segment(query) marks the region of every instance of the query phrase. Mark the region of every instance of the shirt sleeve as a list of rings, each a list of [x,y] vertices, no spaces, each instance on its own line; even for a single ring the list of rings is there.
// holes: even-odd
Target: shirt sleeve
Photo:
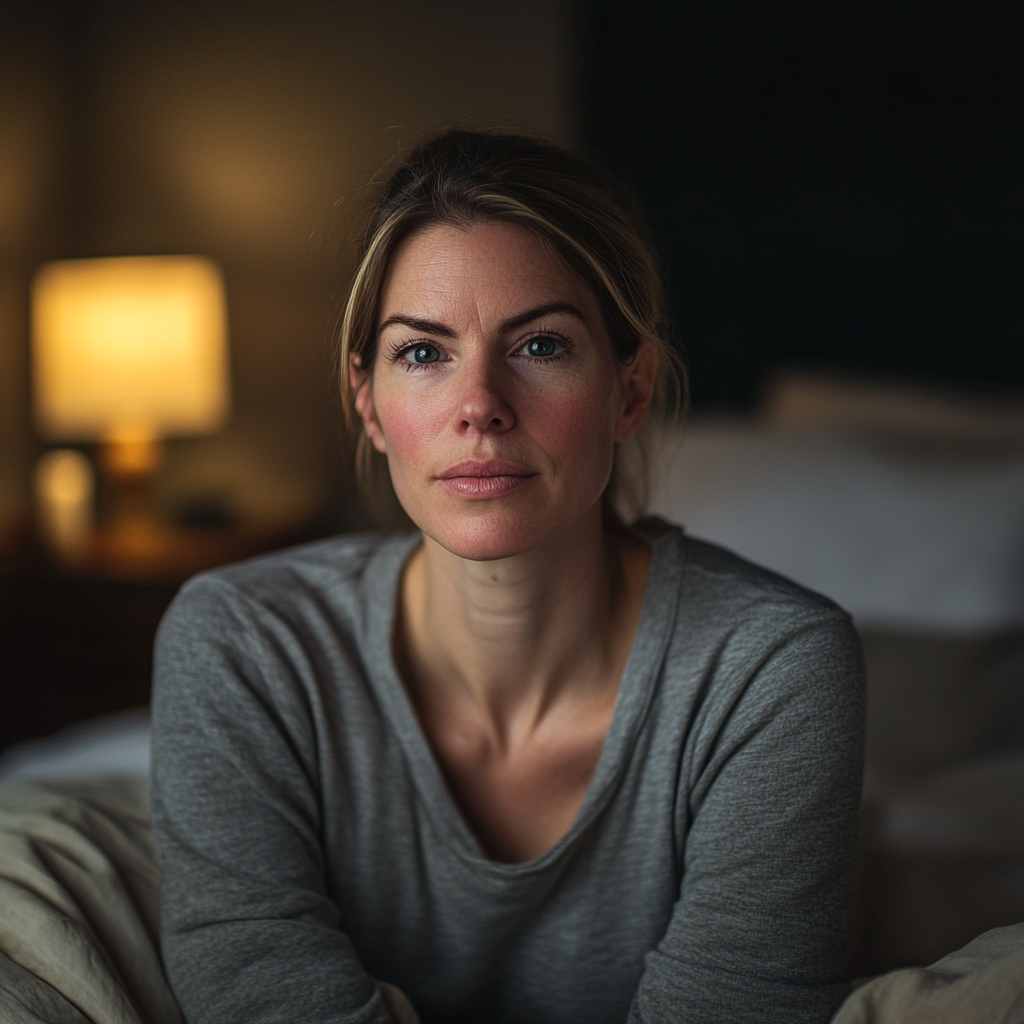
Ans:
[[[170,609],[159,631],[155,656],[151,803],[161,874],[161,947],[170,983],[189,1024],[293,1024],[392,1024],[393,1018],[376,984],[364,971],[349,940],[338,925],[340,913],[327,892],[320,832],[316,747],[309,708],[294,680],[287,679],[286,659],[272,655],[266,630],[257,629],[254,611],[229,583],[207,576],[188,585]]]
[[[745,659],[746,670],[708,696],[693,762],[682,767],[688,786],[688,822],[680,895],[663,940],[645,958],[645,970],[628,1017],[632,1024],[825,1024],[849,990],[847,967],[852,881],[855,862],[862,769],[865,696],[863,661],[858,638],[848,618],[839,611],[795,629]]]

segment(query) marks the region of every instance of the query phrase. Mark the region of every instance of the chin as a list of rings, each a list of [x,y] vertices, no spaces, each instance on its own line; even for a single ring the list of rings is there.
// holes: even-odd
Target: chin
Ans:
[[[567,531],[578,531],[596,510],[599,517],[604,480],[594,480],[590,486],[568,495],[529,491],[510,497],[487,501],[466,501],[430,494],[405,493],[396,485],[396,493],[404,509],[423,534],[454,555],[471,561],[494,561],[516,557],[542,548],[567,535]]]
[[[514,557],[536,549],[551,539],[551,529],[535,522],[528,524],[516,520],[519,518],[498,513],[464,517],[447,516],[438,521],[419,524],[424,534],[456,556],[475,561],[493,561]]]

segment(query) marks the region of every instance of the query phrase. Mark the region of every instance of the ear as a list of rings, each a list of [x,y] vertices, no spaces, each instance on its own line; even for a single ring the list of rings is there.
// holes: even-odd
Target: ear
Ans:
[[[377,416],[373,396],[373,384],[372,375],[363,369],[361,357],[353,352],[349,358],[349,369],[354,395],[354,406],[364,425],[364,429],[375,449],[382,454],[386,454],[386,440]]]
[[[620,374],[622,397],[614,440],[619,443],[629,440],[645,421],[653,400],[659,367],[659,354],[651,343],[642,343],[630,364],[621,368]]]

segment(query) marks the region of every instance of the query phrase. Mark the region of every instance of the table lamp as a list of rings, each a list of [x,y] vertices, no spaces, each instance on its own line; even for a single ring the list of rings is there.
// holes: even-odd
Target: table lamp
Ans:
[[[191,256],[154,256],[56,261],[40,267],[31,289],[35,420],[41,433],[52,440],[100,442],[100,465],[110,489],[112,528],[156,529],[147,493],[161,458],[160,438],[213,432],[224,423],[229,411],[226,315],[222,276],[212,260]]]

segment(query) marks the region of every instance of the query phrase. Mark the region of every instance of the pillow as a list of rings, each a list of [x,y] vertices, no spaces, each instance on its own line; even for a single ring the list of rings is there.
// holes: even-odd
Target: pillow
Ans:
[[[1024,454],[1015,447],[968,447],[830,428],[775,426],[755,421],[695,421],[681,436],[668,438],[654,475],[651,511],[684,525],[690,533],[719,543],[838,601],[861,623],[877,623],[920,629],[983,631],[1024,623]]]

